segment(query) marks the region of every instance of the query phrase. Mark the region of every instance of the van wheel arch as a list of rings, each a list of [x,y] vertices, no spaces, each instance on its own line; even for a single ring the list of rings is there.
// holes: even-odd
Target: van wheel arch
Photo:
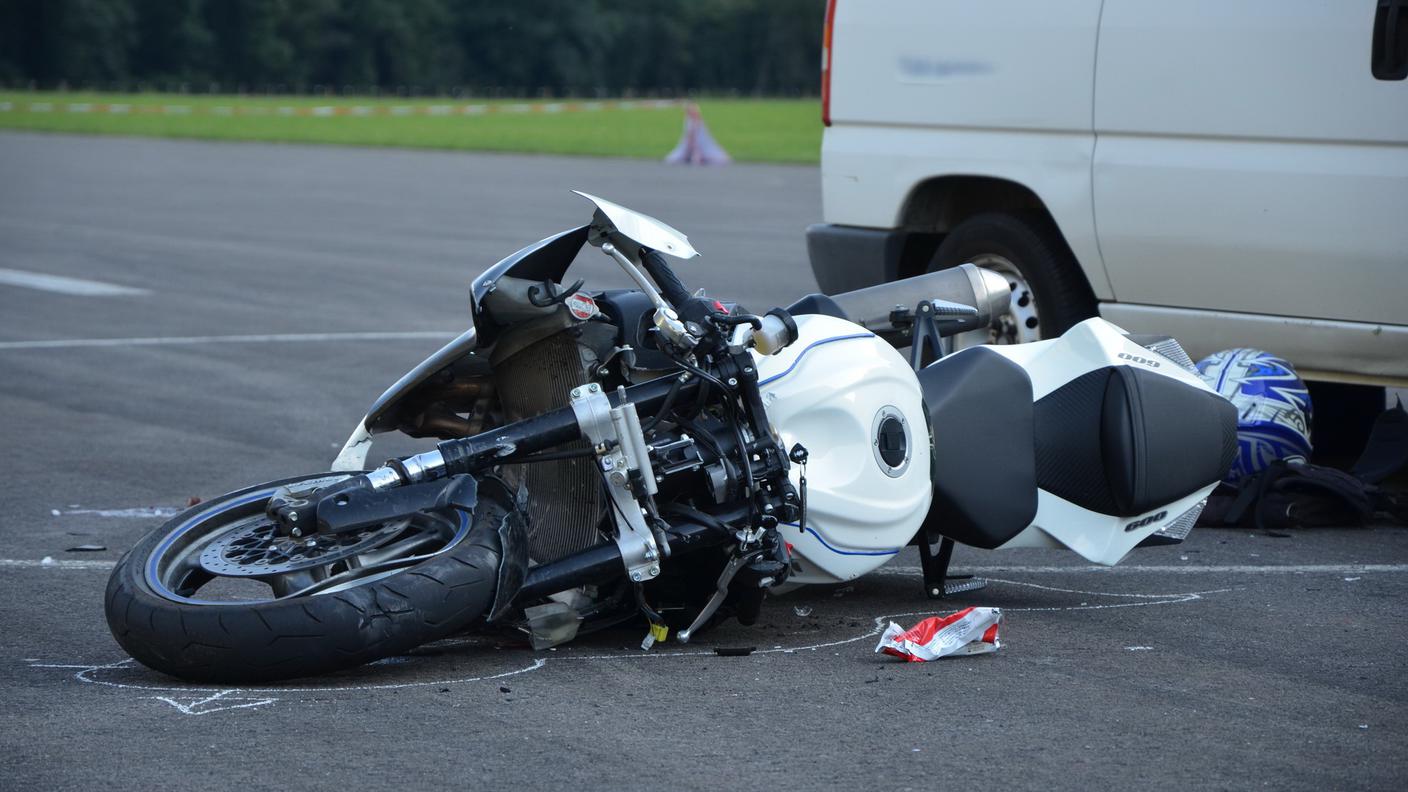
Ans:
[[[927,180],[914,188],[901,210],[900,224],[927,245],[908,244],[900,266],[900,277],[908,277],[970,261],[981,264],[990,258],[989,266],[1013,275],[1014,289],[1018,283],[1036,303],[1019,305],[1015,294],[1011,320],[1036,328],[1036,308],[1041,312],[1041,337],[1050,337],[1098,311],[1092,288],[1049,210],[1033,191],[1011,180],[973,176],[945,176]],[[991,339],[996,342],[1034,340],[1029,332],[999,334]]]

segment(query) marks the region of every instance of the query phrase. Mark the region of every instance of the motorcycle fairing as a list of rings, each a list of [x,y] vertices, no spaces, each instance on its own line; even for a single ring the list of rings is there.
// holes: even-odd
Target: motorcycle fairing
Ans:
[[[397,429],[396,408],[422,384],[475,349],[493,341],[494,329],[484,318],[484,299],[497,288],[500,280],[506,277],[538,282],[549,280],[560,283],[565,273],[586,241],[589,227],[585,225],[558,233],[523,248],[487,269],[476,278],[471,287],[471,312],[473,326],[432,354],[400,378],[377,398],[367,413],[362,425],[367,432],[374,434]]]
[[[593,226],[589,224],[560,232],[525,247],[498,262],[479,275],[471,285],[471,328],[420,363],[379,396],[338,457],[339,470],[359,469],[369,448],[370,435],[395,430],[399,424],[396,418],[397,408],[425,382],[475,349],[494,343],[497,326],[486,317],[485,299],[496,290],[504,277],[533,282],[549,280],[559,283],[589,237]],[[698,255],[683,234],[659,220],[598,197],[577,191],[572,191],[594,203],[600,215],[594,222],[614,235],[637,245],[644,245],[679,258],[690,258]]]
[[[984,547],[1051,546],[1052,539],[1096,563],[1113,565],[1153,532],[1192,523],[1196,510],[1219,481],[1235,450],[1236,410],[1183,366],[1134,342],[1121,329],[1097,317],[1080,323],[1058,339],[1019,345],[976,348],[955,354],[950,360],[973,354],[997,354],[1020,366],[1032,383],[1034,433],[1031,448],[1036,463],[1037,505],[1030,525],[1010,535],[1011,522],[984,536]],[[979,461],[969,454],[967,462],[980,465],[1005,464],[1000,458]],[[935,425],[936,447],[944,429]],[[988,497],[1012,497],[994,489]],[[942,511],[934,517],[944,533]],[[936,494],[936,503],[943,505],[946,497]]]
[[[474,326],[478,330],[481,346],[492,342],[495,328],[484,320],[484,299],[497,288],[500,278],[509,277],[521,280],[541,282],[547,280],[560,283],[567,270],[587,240],[590,227],[585,225],[558,233],[526,247],[505,258],[483,272],[473,283],[471,289],[471,310]]]

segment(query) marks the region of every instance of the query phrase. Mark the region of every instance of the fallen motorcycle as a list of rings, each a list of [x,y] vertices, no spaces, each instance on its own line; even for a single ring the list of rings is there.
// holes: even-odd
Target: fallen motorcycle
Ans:
[[[1065,547],[1098,564],[1115,564],[1135,547],[1181,542],[1236,451],[1236,411],[1198,379],[1186,354],[1171,338],[1133,336],[1098,318],[1081,322],[1056,340],[954,349],[956,337],[988,326],[1009,307],[1010,287],[1002,276],[968,265],[830,297],[816,294],[764,314],[688,291],[668,262],[698,255],[683,234],[652,218],[585,193],[596,209],[591,222],[527,246],[482,273],[470,287],[472,327],[411,370],[376,400],[327,472],[261,484],[199,504],[143,537],[119,562],[106,589],[106,618],[120,646],[152,669],[191,680],[253,682],[312,675],[373,661],[470,628],[516,631],[537,649],[570,640],[576,634],[643,617],[650,635],[687,642],[719,618],[754,623],[768,591],[854,579],[879,567],[908,545],[918,545],[927,596],[938,598],[977,584],[948,579],[949,556],[955,542],[982,548]],[[637,289],[596,291],[565,279],[569,265],[588,244],[611,258],[633,279]],[[389,431],[438,441],[433,449],[365,470],[373,438]]]

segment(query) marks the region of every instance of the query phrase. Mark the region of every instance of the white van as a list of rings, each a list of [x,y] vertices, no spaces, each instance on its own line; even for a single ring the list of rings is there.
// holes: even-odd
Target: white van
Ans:
[[[1130,331],[1174,334],[1195,357],[1232,345],[1265,348],[1291,360],[1307,379],[1408,385],[1408,63],[1408,0],[829,0],[823,80],[822,180],[825,224],[807,230],[811,261],[822,290],[833,293],[969,261],[1007,273],[1014,286],[1013,305],[997,340],[1021,341],[1052,335],[1096,312]]]

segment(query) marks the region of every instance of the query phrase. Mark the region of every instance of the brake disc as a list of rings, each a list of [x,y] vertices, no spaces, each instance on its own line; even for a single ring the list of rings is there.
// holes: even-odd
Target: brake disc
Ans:
[[[409,519],[398,520],[356,532],[334,535],[317,535],[297,539],[279,534],[274,524],[261,516],[242,526],[235,527],[207,545],[200,554],[199,563],[205,571],[218,576],[233,577],[258,577],[281,574],[328,565],[372,549],[403,530],[409,524]]]

